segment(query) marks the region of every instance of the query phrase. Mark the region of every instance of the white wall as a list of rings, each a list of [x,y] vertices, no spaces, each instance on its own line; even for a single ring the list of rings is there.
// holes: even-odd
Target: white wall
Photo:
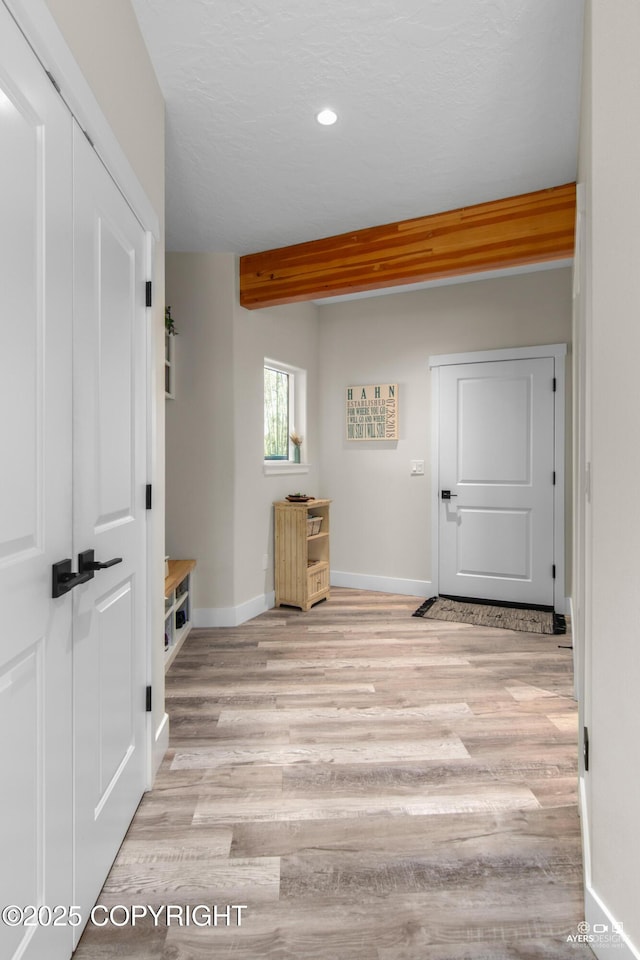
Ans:
[[[234,324],[235,374],[235,428],[237,439],[235,457],[236,496],[235,509],[235,563],[236,603],[241,604],[274,591],[273,542],[274,536],[272,503],[290,493],[301,491],[321,497],[318,386],[318,332],[317,309],[312,303],[301,304],[250,311],[237,306]],[[310,465],[308,473],[283,476],[266,476],[263,471],[264,433],[264,357],[276,360],[307,371],[307,419],[301,451],[302,459]],[[262,569],[265,555],[269,558],[267,570]]]
[[[571,271],[565,268],[495,279],[489,279],[319,307],[320,351],[320,403],[322,463],[322,495],[332,498],[332,570],[345,574],[338,582],[429,595],[432,580],[430,499],[431,447],[431,386],[428,360],[430,355],[571,341]],[[344,390],[349,384],[399,383],[400,440],[392,442],[348,442],[345,438]],[[410,476],[409,460],[425,459],[425,477]]]
[[[317,310],[311,303],[259,311],[246,311],[237,304],[237,257],[227,254],[169,253],[167,257],[167,297],[178,332],[175,345],[176,399],[167,401],[167,550],[170,555],[194,557],[198,563],[194,579],[195,622],[201,626],[234,625],[264,610],[274,589],[272,502],[302,487],[318,495]],[[263,470],[263,367],[265,356],[308,370],[308,417],[303,450],[311,465],[307,473],[267,477]]]
[[[580,179],[585,183],[587,199],[587,242],[585,271],[591,282],[576,314],[581,346],[581,365],[585,363],[591,397],[579,395],[586,434],[578,476],[591,458],[591,502],[582,484],[577,514],[587,558],[579,642],[584,644],[584,720],[590,730],[591,764],[583,779],[585,807],[583,821],[586,832],[587,920],[623,922],[628,948],[619,955],[640,957],[640,912],[638,908],[638,865],[640,861],[638,734],[640,730],[640,661],[638,639],[638,558],[640,554],[640,514],[634,496],[634,479],[640,469],[638,363],[640,352],[640,249],[638,173],[640,169],[640,129],[634,105],[640,101],[640,7],[635,0],[593,0],[588,6],[584,87],[585,117],[580,160]],[[610,951],[592,946],[598,956],[610,956]]]
[[[174,345],[175,399],[166,401],[167,458],[166,466],[167,502],[166,545],[169,556],[195,558],[198,563],[194,584],[196,607],[220,607],[234,605],[234,446],[235,432],[233,419],[234,375],[233,363],[234,257],[230,255],[169,253],[166,262],[167,303],[171,306],[177,333]]]

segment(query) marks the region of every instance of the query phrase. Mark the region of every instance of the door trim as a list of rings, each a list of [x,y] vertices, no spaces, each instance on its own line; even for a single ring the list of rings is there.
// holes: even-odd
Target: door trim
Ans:
[[[510,348],[430,356],[428,361],[431,374],[431,430],[432,438],[431,461],[431,561],[433,590],[436,595],[439,591],[439,542],[438,538],[439,484],[439,398],[440,384],[439,369],[444,366],[464,364],[525,359],[552,358],[554,362],[554,374],[557,382],[554,425],[554,453],[556,473],[556,482],[554,490],[554,545],[556,572],[554,587],[554,608],[557,613],[567,614],[565,592],[565,363],[567,351],[567,344],[551,344],[531,347]]]

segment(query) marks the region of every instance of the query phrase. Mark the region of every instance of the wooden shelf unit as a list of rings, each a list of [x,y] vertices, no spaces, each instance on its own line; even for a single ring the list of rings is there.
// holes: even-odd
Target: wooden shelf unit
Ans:
[[[165,647],[165,671],[169,667],[185,640],[192,627],[192,573],[196,565],[196,561],[192,559],[168,560],[168,574],[165,580],[164,641]]]
[[[285,500],[274,502],[275,519],[275,606],[286,605],[299,607],[305,612],[321,600],[329,598],[330,592],[329,582],[330,568],[330,500],[316,499],[301,503],[293,503]],[[319,533],[309,534],[308,515],[322,520]]]

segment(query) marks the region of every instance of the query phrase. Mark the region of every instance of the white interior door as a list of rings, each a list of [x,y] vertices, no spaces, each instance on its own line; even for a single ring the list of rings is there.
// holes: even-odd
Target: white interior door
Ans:
[[[445,365],[440,368],[439,423],[439,594],[552,607],[554,603],[554,481],[555,477],[554,386],[554,359],[549,357]]]
[[[79,128],[74,128],[74,554],[93,549],[95,562],[113,564],[96,570],[93,579],[75,590],[74,666],[75,850],[74,902],[81,906],[85,917],[95,901],[145,787],[146,514],[145,505],[146,463],[146,378],[145,233]]]
[[[71,557],[71,244],[71,119],[7,11],[0,2],[0,322],[2,349],[0,356],[0,611],[0,728],[2,767],[0,834],[0,906],[71,905],[72,820],[71,815],[71,593],[52,600],[52,563]],[[0,923],[0,957],[31,960],[67,958],[71,949],[71,928],[64,926]]]

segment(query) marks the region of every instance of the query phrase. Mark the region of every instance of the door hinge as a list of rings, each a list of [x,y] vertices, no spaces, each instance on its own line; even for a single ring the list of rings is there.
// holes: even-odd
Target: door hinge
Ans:
[[[553,377],[552,384],[552,388],[553,392],[556,392],[557,390],[557,378],[555,377]]]
[[[552,579],[556,580],[556,565],[554,564],[552,564]]]
[[[552,474],[552,484],[555,485],[556,485],[556,471],[553,471]]]
[[[145,286],[146,294],[146,307],[152,307],[152,281],[147,281]]]
[[[584,768],[585,772],[589,772],[589,735],[588,728],[585,726],[583,729],[583,750]]]
[[[152,689],[151,685],[146,687],[146,712],[152,712]]]
[[[145,499],[146,506],[146,510],[152,510],[152,484],[147,484],[146,487],[146,501]]]
[[[61,94],[61,89],[54,77],[49,71],[45,71],[50,81],[58,94]]]

